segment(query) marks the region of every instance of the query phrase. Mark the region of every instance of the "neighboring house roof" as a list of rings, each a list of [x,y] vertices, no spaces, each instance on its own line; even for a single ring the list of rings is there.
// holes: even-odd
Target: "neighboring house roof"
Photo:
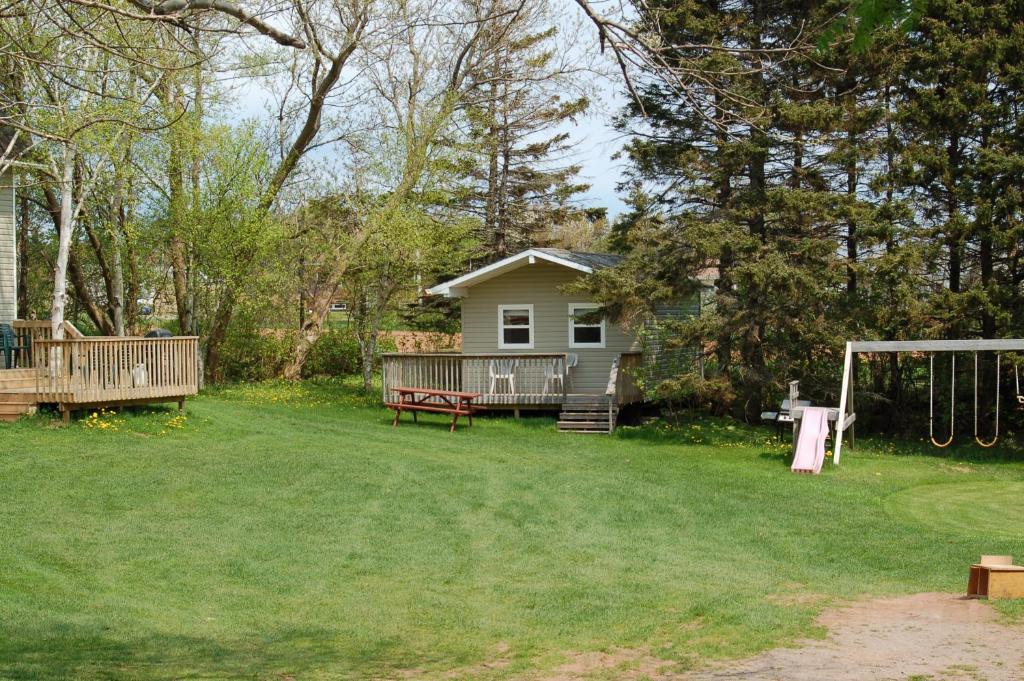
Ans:
[[[617,265],[621,261],[622,256],[604,253],[590,253],[551,248],[532,248],[473,271],[450,281],[434,286],[426,291],[431,295],[443,295],[450,298],[466,296],[466,290],[470,287],[519,268],[540,261],[548,262],[580,271],[589,275],[596,270]]]

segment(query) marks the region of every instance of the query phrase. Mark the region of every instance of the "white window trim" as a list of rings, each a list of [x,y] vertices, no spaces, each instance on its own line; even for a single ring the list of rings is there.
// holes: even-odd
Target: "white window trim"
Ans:
[[[605,348],[607,339],[606,335],[607,331],[604,317],[600,320],[601,340],[599,343],[579,343],[575,342],[574,328],[575,324],[574,316],[577,310],[595,310],[600,308],[600,305],[593,303],[568,303],[568,346],[573,349],[598,348]],[[593,325],[584,325],[587,326],[595,326]]]
[[[534,306],[531,304],[506,304],[498,306],[498,345],[499,349],[533,349],[535,340],[534,317]],[[520,310],[526,309],[529,315],[529,323],[528,327],[530,340],[528,344],[506,343],[504,340],[504,310]],[[512,326],[511,328],[524,328],[520,326]]]

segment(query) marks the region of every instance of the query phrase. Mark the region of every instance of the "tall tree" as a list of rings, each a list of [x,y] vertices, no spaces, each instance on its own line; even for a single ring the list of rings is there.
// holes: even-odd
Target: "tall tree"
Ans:
[[[830,189],[831,174],[821,155],[841,118],[844,103],[830,96],[827,64],[792,53],[777,62],[765,62],[764,52],[797,41],[802,18],[812,22],[828,13],[828,4],[752,1],[723,3],[713,0],[680,7],[663,3],[641,8],[640,26],[665,37],[670,44],[731,45],[731,51],[708,49],[700,61],[684,50],[678,64],[707,74],[701,86],[690,88],[686,99],[679,98],[677,89],[656,76],[648,77],[621,118],[621,128],[636,135],[626,147],[632,166],[634,212],[618,226],[618,240],[630,253],[630,262],[621,271],[634,282],[604,281],[603,296],[623,309],[648,310],[664,299],[695,294],[698,278],[717,272],[715,303],[700,319],[677,329],[683,341],[697,346],[713,338],[718,371],[738,392],[740,410],[750,415],[759,411],[765,393],[794,373],[814,373],[809,351],[828,337],[821,321],[835,301],[839,203]]]
[[[468,138],[463,142],[469,152],[461,164],[467,177],[465,205],[482,219],[482,239],[490,257],[500,258],[533,244],[542,233],[578,214],[570,202],[575,195],[588,189],[575,178],[581,168],[569,161],[574,145],[566,126],[585,113],[589,105],[583,81],[587,66],[584,57],[576,56],[553,23],[554,16],[547,2],[517,2],[513,0],[498,0],[492,3],[472,5],[478,13],[505,14],[504,19],[492,22],[479,38],[488,47],[489,56],[473,75],[477,84],[463,106]]]

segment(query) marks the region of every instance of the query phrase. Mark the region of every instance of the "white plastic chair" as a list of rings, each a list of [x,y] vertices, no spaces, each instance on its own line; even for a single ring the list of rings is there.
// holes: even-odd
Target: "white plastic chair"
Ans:
[[[561,357],[553,358],[551,362],[544,366],[544,385],[542,393],[546,395],[550,389],[553,392],[565,392],[565,383],[569,371],[577,365],[578,361],[578,355],[574,353],[568,353],[564,361]]]
[[[514,359],[500,359],[490,361],[488,368],[490,380],[490,393],[495,394],[497,386],[499,382],[504,382],[508,386],[510,394],[516,394],[515,383],[515,371],[519,362]]]
[[[553,358],[550,362],[544,365],[544,383],[542,393],[544,395],[548,394],[549,389],[553,392],[563,392],[564,388],[565,370],[563,358]]]

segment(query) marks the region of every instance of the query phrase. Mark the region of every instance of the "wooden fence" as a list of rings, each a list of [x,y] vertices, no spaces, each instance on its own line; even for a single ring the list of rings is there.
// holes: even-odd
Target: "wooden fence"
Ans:
[[[567,353],[499,354],[421,353],[382,353],[383,382],[382,397],[385,402],[397,401],[393,388],[401,386],[482,393],[479,404],[502,405],[558,405],[564,403],[568,394],[573,393],[572,372],[563,370],[569,360]],[[610,376],[610,395],[618,406],[643,401],[643,394],[636,382],[635,373],[643,361],[642,353],[621,353]],[[495,376],[508,368],[510,362],[515,363],[511,373],[513,380]],[[564,373],[564,380],[552,380],[552,374]]]
[[[36,390],[39,402],[55,402],[64,405],[87,404],[110,404],[180,399],[198,392],[198,339],[193,337],[151,338],[125,337],[81,337],[61,340],[37,340],[33,347],[33,364],[36,369]]]

